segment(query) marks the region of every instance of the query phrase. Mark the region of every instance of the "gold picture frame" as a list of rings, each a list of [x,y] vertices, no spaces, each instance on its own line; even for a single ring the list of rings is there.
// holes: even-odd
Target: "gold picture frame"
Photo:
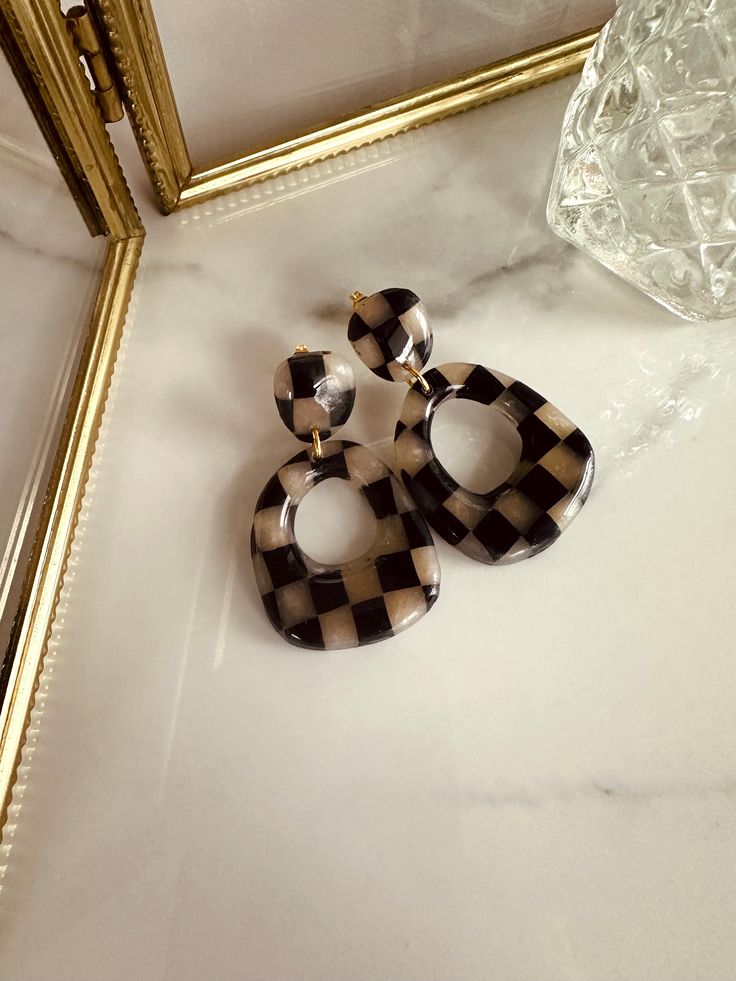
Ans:
[[[42,0],[0,0],[0,33],[7,58],[92,234],[106,235],[107,247],[93,310],[70,397],[24,579],[21,596],[5,658],[7,683],[0,695],[0,834],[7,819],[12,791],[76,525],[78,515],[144,237],[142,225],[59,7]]]
[[[601,28],[597,27],[472,70],[449,79],[401,95],[324,125],[309,129],[277,144],[256,148],[241,155],[196,167],[192,166],[150,0],[87,0],[107,49],[138,145],[151,179],[161,212],[166,214],[248,186],[356,148],[447,117],[564,76],[580,70]]]

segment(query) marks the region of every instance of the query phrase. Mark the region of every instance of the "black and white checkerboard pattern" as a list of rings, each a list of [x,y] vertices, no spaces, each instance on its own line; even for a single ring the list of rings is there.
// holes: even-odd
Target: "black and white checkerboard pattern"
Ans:
[[[356,394],[354,373],[350,364],[342,355],[327,351],[296,353],[278,366],[274,376],[274,394],[278,410],[282,420],[289,430],[301,440],[312,442],[312,426],[317,426],[320,439],[325,440],[332,436],[345,424],[353,409]]]
[[[431,355],[432,345],[432,334],[425,309],[418,297],[411,291],[399,288],[390,288],[358,300],[348,326],[348,337],[361,360],[378,376],[389,381],[407,381],[409,376],[401,364],[408,364],[416,371],[421,371]]]
[[[323,445],[323,459],[316,460],[310,450],[303,451],[283,465],[266,485],[257,503],[251,538],[251,549],[256,579],[267,615],[275,629],[293,645],[319,650],[352,648],[381,640],[412,626],[430,609],[439,595],[440,567],[429,528],[404,487],[372,452],[360,444],[340,440]],[[316,484],[333,476],[351,481],[358,487],[374,513],[377,522],[376,537],[370,549],[360,557],[333,568],[317,563],[302,551],[294,536],[294,521],[299,504]]]
[[[552,544],[580,510],[588,496],[594,475],[594,453],[586,436],[551,403],[519,381],[479,365],[453,362],[430,370],[424,376],[432,390],[425,394],[417,384],[406,395],[395,435],[397,469],[413,497],[433,528],[447,541],[472,558],[488,564],[510,563],[537,554]],[[508,480],[487,494],[476,494],[459,485],[436,459],[431,442],[432,421],[437,408],[449,398],[464,398],[495,407],[515,424],[522,441],[521,458]]]

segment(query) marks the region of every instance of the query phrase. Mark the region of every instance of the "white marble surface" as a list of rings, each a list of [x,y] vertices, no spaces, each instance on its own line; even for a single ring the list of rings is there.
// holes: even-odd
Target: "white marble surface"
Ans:
[[[613,12],[615,0],[401,0],[309,0],[248,0],[211,0],[205,9],[190,0],[155,0],[153,4],[186,136],[195,164],[277,142],[313,126],[408,91],[605,22]]]
[[[733,587],[735,327],[683,324],[555,238],[544,225],[544,205],[563,109],[575,80],[566,80],[170,219],[145,213],[149,234],[132,309],[11,815],[2,888],[3,977],[12,981],[248,979],[252,981],[732,981],[736,959],[736,752]],[[346,654],[310,655],[283,644],[264,619],[250,569],[248,534],[255,498],[269,474],[295,450],[270,400],[271,372],[297,341],[346,351],[347,294],[391,285],[408,285],[424,298],[437,332],[433,362],[473,358],[522,379],[548,396],[583,427],[596,447],[599,467],[593,494],[574,524],[548,553],[511,568],[480,567],[439,542],[444,579],[439,602],[423,622],[392,641]],[[387,455],[402,391],[363,373],[350,435]]]
[[[84,223],[4,59],[0,56],[0,263],[2,291],[0,306],[0,390],[2,397],[0,424],[0,647],[4,648],[4,638],[16,605],[11,601],[5,606],[23,552],[29,530],[33,531],[32,509],[45,485],[44,475],[80,338],[90,313],[105,247],[103,239],[92,240]]]

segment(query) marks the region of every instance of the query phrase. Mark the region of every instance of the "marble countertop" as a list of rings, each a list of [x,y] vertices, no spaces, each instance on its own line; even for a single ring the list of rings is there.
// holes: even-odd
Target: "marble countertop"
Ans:
[[[145,211],[148,239],[20,774],[3,860],[3,975],[9,981],[242,979],[285,981],[732,981],[736,959],[736,750],[732,548],[736,508],[736,334],[732,323],[698,327],[681,322],[554,237],[544,223],[544,206],[564,107],[576,80],[565,80],[166,219]],[[300,343],[347,352],[348,294],[408,286],[424,299],[436,330],[433,364],[468,359],[502,370],[545,394],[584,429],[596,449],[598,470],[592,496],[552,550],[511,568],[481,567],[439,542],[443,591],[427,619],[392,641],[344,654],[312,655],[284,645],[264,619],[253,580],[247,540],[256,497],[269,475],[297,449],[271,403],[272,369]],[[357,410],[344,432],[388,458],[402,393],[358,367]],[[437,433],[456,475],[471,473],[457,446],[485,447],[481,419],[447,415]],[[315,546],[332,533],[324,501],[304,533]]]

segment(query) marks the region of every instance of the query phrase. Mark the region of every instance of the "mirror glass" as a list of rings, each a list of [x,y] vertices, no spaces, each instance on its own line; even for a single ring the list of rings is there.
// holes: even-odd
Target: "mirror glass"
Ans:
[[[310,0],[253,0],[246,4],[232,0],[213,0],[205,7],[177,0],[157,0],[154,10],[189,149],[196,164],[269,145],[381,101],[600,24],[613,15],[614,0],[407,0],[399,3],[394,0]]]
[[[4,651],[58,436],[82,340],[93,303],[105,250],[105,239],[91,237],[4,57],[0,55],[0,238],[1,299],[0,308],[0,390],[2,397],[0,432],[0,650]]]

